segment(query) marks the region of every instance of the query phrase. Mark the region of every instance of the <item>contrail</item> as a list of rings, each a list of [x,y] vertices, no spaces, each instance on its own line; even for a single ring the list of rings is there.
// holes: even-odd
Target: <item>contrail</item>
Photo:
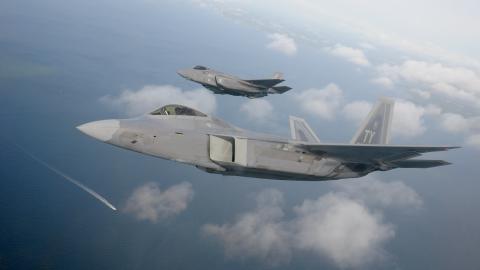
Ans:
[[[37,157],[19,145],[15,144],[18,148],[22,150],[22,152],[23,152],[42,165],[46,167],[58,175],[64,178],[88,193],[111,209],[115,211],[117,210],[115,206],[112,205],[109,201],[93,190],[76,180],[55,168],[49,164],[42,160]]]

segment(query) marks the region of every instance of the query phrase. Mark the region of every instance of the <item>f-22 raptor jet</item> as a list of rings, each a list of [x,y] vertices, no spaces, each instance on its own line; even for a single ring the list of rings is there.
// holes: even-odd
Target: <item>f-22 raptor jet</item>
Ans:
[[[245,96],[249,98],[255,98],[267,96],[269,94],[281,94],[291,89],[289,86],[275,86],[284,81],[282,73],[275,73],[272,79],[245,80],[213,70],[203,66],[195,66],[194,68],[188,69],[182,69],[177,71],[178,74],[186,79],[193,81],[202,85],[216,94],[226,94],[236,96]]]
[[[190,164],[210,173],[272,179],[320,181],[347,178],[361,177],[375,171],[386,171],[398,168],[427,168],[450,164],[441,160],[411,159],[427,152],[442,151],[458,147],[443,146],[388,145],[394,103],[388,99],[381,99],[374,107],[349,144],[322,143],[304,119],[290,117],[291,139],[252,132],[234,126],[219,119],[182,105],[167,105],[138,118],[120,120],[114,119],[91,122],[76,127],[82,132],[101,141],[123,148],[153,156]]]

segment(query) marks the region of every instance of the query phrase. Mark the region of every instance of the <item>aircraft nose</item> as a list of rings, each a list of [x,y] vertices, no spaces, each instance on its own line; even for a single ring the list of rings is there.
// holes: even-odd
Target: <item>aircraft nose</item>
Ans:
[[[189,79],[190,78],[188,74],[189,73],[188,70],[184,69],[179,69],[181,70],[177,70],[177,75],[178,73],[181,77]]]
[[[94,138],[103,142],[105,142],[112,139],[114,133],[118,130],[120,125],[119,120],[112,119],[108,120],[103,120],[90,122],[77,126],[77,129],[83,133]]]

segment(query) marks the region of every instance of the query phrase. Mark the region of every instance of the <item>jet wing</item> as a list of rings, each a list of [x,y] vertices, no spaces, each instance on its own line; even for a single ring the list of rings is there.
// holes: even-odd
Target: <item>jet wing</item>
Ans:
[[[445,151],[451,149],[460,148],[456,146],[420,146],[398,145],[361,144],[304,144],[300,146],[304,148],[308,151],[317,154],[340,159],[347,162],[364,163],[376,164],[383,163],[392,163],[415,157],[428,152]],[[408,164],[401,164],[406,166]]]

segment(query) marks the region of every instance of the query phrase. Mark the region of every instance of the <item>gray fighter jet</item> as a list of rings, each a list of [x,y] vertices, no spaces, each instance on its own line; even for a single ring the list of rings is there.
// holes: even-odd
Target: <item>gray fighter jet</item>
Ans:
[[[184,78],[200,84],[202,85],[216,94],[225,94],[237,96],[245,96],[249,98],[256,98],[266,96],[269,94],[281,94],[291,89],[289,86],[275,86],[284,81],[282,73],[275,73],[272,79],[245,80],[229,75],[213,70],[203,66],[195,66],[194,68],[178,70],[177,73]]]
[[[101,141],[123,148],[153,156],[189,164],[210,173],[272,179],[321,181],[345,178],[361,177],[375,171],[385,171],[397,168],[427,168],[451,164],[441,160],[411,159],[424,153],[452,149],[458,147],[446,146],[389,145],[389,133],[393,111],[393,100],[381,99],[374,107],[351,141],[347,144],[321,143],[305,120],[290,116],[291,139],[252,132],[239,128],[219,119],[182,105],[167,105],[141,117],[121,120],[115,119],[90,122],[76,127],[82,132]]]

